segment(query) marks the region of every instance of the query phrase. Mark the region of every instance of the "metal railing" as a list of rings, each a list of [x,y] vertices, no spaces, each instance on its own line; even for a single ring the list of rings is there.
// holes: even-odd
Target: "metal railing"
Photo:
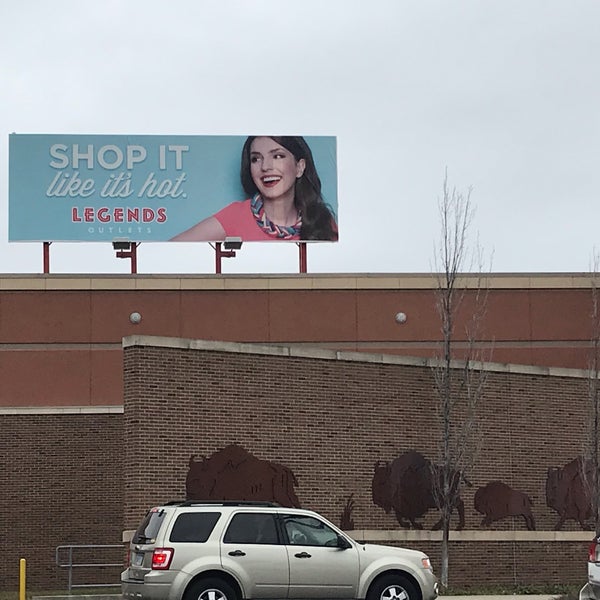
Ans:
[[[74,562],[74,552],[82,550],[98,550],[103,551],[107,549],[112,549],[119,548],[123,553],[124,549],[123,544],[93,545],[76,545],[74,544],[57,546],[55,552],[55,560],[57,567],[64,569],[68,569],[68,590],[70,593],[73,588],[86,588],[117,587],[121,586],[118,578],[116,583],[73,583],[73,576],[74,570],[82,568],[91,569],[95,569],[117,567],[123,568],[124,561],[116,562]]]

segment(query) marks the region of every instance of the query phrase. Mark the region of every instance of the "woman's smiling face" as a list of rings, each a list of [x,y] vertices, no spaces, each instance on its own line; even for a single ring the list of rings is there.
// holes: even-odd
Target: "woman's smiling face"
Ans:
[[[302,176],[305,168],[305,159],[296,160],[291,152],[269,137],[257,137],[252,141],[250,149],[250,169],[252,178],[261,196],[265,199],[271,200],[280,199],[294,199],[294,188],[296,179]]]

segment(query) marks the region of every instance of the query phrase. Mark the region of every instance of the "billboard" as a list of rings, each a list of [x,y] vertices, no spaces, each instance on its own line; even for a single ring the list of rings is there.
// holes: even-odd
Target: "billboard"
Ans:
[[[229,237],[238,237],[245,241],[334,241],[338,240],[336,138],[329,136],[203,136],[11,134],[9,138],[9,241],[157,241],[221,241]]]

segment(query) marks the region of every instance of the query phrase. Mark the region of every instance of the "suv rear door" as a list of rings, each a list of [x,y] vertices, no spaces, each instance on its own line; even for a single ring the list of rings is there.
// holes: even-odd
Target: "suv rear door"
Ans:
[[[266,512],[250,511],[240,511],[233,514],[225,530],[221,544],[221,563],[223,568],[234,575],[244,586],[244,598],[286,598],[288,593],[289,575],[288,556],[279,531],[275,514]]]

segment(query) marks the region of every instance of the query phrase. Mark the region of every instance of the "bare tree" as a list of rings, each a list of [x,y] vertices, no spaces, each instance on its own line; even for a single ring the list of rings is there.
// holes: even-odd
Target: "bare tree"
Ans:
[[[434,497],[441,512],[442,532],[442,560],[440,582],[444,587],[448,587],[450,518],[458,503],[461,490],[473,465],[480,445],[477,424],[477,406],[482,396],[486,380],[486,372],[483,367],[483,357],[476,344],[485,314],[487,295],[481,270],[481,252],[478,246],[475,253],[468,248],[468,232],[473,216],[470,188],[466,194],[448,186],[447,172],[443,184],[443,194],[439,202],[441,225],[441,240],[435,254],[435,266],[437,281],[436,305],[440,317],[442,338],[438,363],[433,367],[440,433],[437,474],[432,477]],[[464,277],[465,268],[470,271],[475,262],[479,268],[475,277]],[[464,328],[464,332],[457,332],[458,327]],[[457,337],[463,340],[459,347]]]
[[[594,528],[596,535],[600,535],[600,479],[599,475],[600,465],[600,292],[598,288],[598,283],[600,256],[594,251],[592,264],[591,283],[591,302],[590,323],[591,329],[590,352],[588,364],[588,409],[586,435],[584,439],[583,458],[580,464],[581,476],[584,483],[589,512],[593,519]]]

